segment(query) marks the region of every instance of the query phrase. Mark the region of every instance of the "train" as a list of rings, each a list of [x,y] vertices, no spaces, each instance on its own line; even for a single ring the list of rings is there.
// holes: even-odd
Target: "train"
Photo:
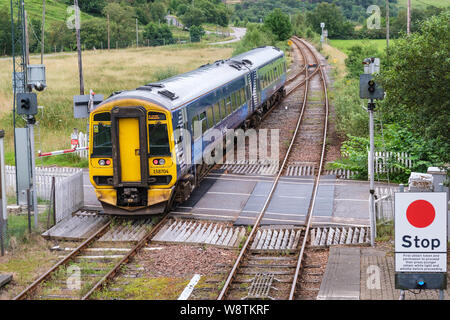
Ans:
[[[211,139],[212,129],[218,130],[225,137],[227,129],[248,128],[257,124],[265,113],[286,95],[285,86],[287,79],[287,64],[284,52],[276,47],[266,45],[228,59],[204,65],[195,70],[157,82],[144,85],[133,90],[116,91],[99,104],[91,112],[89,118],[89,166],[90,181],[94,187],[96,195],[103,207],[106,214],[119,215],[153,215],[168,212],[174,204],[187,200],[195,188],[199,185],[201,177],[210,166],[203,161],[205,150],[209,150],[219,139]]]

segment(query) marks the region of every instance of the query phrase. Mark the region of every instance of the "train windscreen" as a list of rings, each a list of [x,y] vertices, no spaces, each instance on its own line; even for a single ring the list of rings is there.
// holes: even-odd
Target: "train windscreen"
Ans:
[[[112,156],[112,152],[111,129],[111,125],[105,125],[100,123],[93,126],[93,155],[100,156]]]
[[[170,156],[171,154],[167,128],[167,124],[149,124],[149,138],[150,156]]]

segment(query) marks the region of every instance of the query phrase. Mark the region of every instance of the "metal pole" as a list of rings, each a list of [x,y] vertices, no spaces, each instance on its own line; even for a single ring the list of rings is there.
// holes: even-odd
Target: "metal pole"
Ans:
[[[400,295],[399,300],[405,300],[405,290],[400,290]],[[404,186],[405,185],[401,184],[399,186],[399,192],[404,192]]]
[[[5,247],[4,240],[6,237],[7,206],[7,202],[5,184],[5,174],[4,151],[4,130],[0,130],[0,159],[1,163],[0,164],[0,197],[1,204],[0,208],[1,210],[0,217],[0,237],[1,255],[4,256]]]
[[[13,68],[14,83],[13,81],[13,127],[14,133],[13,131],[14,137],[14,156],[15,166],[17,169],[17,163],[16,140],[16,121],[15,117],[16,95],[16,91],[17,87],[16,78],[16,68],[15,45],[15,36],[14,19],[13,4],[13,0],[10,1],[11,11],[11,23],[12,45]],[[16,190],[16,204],[19,204],[19,192],[17,187]],[[18,181],[17,174],[16,175],[16,186],[18,185]]]
[[[30,195],[30,190],[28,187],[27,192],[27,205],[28,221],[28,231],[30,235],[31,233],[31,211],[30,200],[31,202]]]
[[[370,141],[369,162],[369,166],[370,186],[369,210],[370,214],[371,232],[371,246],[375,246],[376,228],[376,220],[375,211],[374,194],[375,190],[374,183],[374,117],[373,113],[375,105],[372,98],[368,106],[369,116],[369,125]]]
[[[30,142],[30,147],[31,165],[32,191],[32,195],[33,199],[32,199],[34,215],[34,225],[37,230],[38,226],[38,208],[37,195],[36,184],[35,163],[34,142],[34,118],[28,123]]]

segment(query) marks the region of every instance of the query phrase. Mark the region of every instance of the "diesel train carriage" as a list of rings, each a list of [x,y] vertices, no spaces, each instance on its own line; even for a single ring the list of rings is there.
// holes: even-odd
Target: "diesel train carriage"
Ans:
[[[220,140],[211,139],[210,131],[216,128],[225,135],[227,129],[246,127],[258,122],[265,111],[285,95],[284,85],[286,81],[286,60],[283,52],[275,47],[261,47],[229,59],[202,66],[196,70],[167,79],[157,83],[150,83],[134,90],[115,92],[92,111],[90,117],[90,134],[89,159],[90,179],[99,200],[105,209],[105,213],[134,215],[141,214],[159,214],[169,210],[173,203],[187,199],[198,183],[199,179],[207,164],[203,164],[203,150],[210,149]],[[201,133],[192,129],[201,127]]]

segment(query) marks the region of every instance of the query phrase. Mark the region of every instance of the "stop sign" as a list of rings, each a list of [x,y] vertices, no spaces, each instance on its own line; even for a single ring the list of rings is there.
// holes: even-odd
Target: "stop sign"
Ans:
[[[395,266],[396,272],[447,272],[447,193],[421,192],[419,193],[395,193]]]

